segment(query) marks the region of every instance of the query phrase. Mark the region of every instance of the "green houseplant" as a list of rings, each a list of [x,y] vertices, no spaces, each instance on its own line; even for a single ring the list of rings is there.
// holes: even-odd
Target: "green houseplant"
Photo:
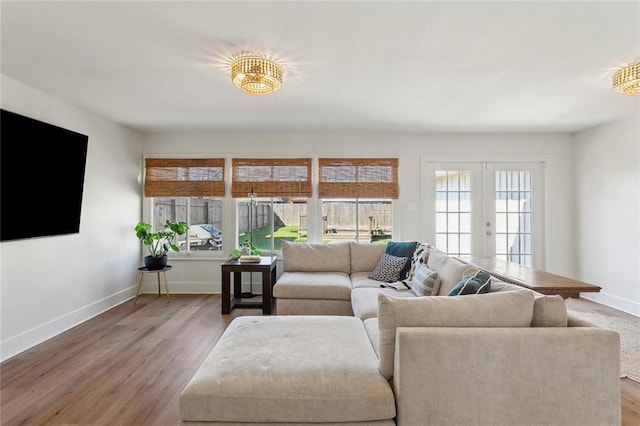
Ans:
[[[145,266],[149,269],[162,269],[166,264],[168,251],[179,252],[179,248],[175,243],[175,237],[186,233],[189,228],[185,222],[174,222],[166,220],[162,231],[154,232],[151,224],[144,222],[139,222],[135,227],[136,236],[140,241],[149,251],[150,255],[144,257]]]
[[[261,255],[261,251],[256,248],[253,244],[248,241],[244,241],[244,242],[240,244],[240,248],[236,249],[230,254],[230,258],[235,260],[239,259],[242,255]]]

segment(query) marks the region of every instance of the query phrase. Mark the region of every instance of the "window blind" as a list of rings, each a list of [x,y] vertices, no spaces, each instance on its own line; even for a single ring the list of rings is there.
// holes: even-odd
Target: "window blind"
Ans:
[[[145,179],[144,192],[146,197],[177,197],[181,196],[188,197],[223,197],[225,193],[224,171],[225,165],[225,159],[215,158],[192,159],[154,158],[146,158],[145,163]]]
[[[275,159],[251,159],[233,158],[232,163],[232,196],[238,198],[247,197],[252,188],[258,197],[311,197],[312,193],[311,178],[311,158]]]
[[[323,198],[372,198],[397,199],[399,195],[398,174],[398,158],[319,158],[319,174],[318,197]]]

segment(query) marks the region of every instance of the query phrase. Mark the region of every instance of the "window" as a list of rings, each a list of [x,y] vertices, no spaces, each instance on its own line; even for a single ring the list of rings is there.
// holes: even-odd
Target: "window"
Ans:
[[[436,218],[436,247],[453,256],[471,255],[471,171],[437,170],[435,174]]]
[[[496,257],[507,260],[527,266],[532,266],[532,244],[531,209],[532,187],[531,183],[532,177],[530,171],[507,171],[495,170],[495,221]]]
[[[294,158],[292,159],[232,159],[232,194],[237,201],[238,244],[248,241],[263,252],[273,252],[281,249],[281,241],[285,239],[291,241],[307,241],[307,198],[312,196],[311,177],[311,158]]]
[[[372,159],[336,158],[320,158],[319,163],[319,179],[318,192],[322,202],[322,219],[323,241],[354,240],[360,241],[385,242],[392,240],[392,200],[398,198],[398,160],[393,158]]]
[[[177,243],[182,252],[222,250],[223,199],[225,190],[224,181],[224,159],[192,159],[146,158],[145,163],[145,196],[152,200],[152,209],[150,222],[155,230],[161,230],[166,220],[186,222],[190,228],[187,234],[179,237]]]
[[[454,256],[494,257],[544,270],[544,195],[543,186],[544,162],[514,161],[490,162],[486,161],[432,162],[425,158],[423,162],[423,172],[424,208],[426,213],[433,212],[433,219],[427,217],[423,223],[427,240],[434,241],[438,248]]]
[[[322,227],[323,233],[322,240],[325,242],[345,240],[353,240],[367,242],[387,242],[392,240],[392,229],[391,222],[392,200],[344,199],[327,199],[322,201]]]

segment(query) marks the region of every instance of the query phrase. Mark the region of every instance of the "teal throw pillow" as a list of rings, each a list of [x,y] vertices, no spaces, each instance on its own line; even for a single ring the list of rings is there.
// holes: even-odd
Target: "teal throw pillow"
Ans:
[[[406,264],[405,264],[400,273],[399,280],[403,280],[407,278],[411,264],[411,260],[417,245],[417,241],[409,241],[405,242],[388,242],[384,253],[394,256],[399,257],[403,257],[407,258]]]
[[[479,294],[488,293],[490,290],[491,280],[491,276],[487,273],[483,271],[476,271],[476,272],[465,275],[459,283],[450,291],[449,296],[453,296],[473,294]]]

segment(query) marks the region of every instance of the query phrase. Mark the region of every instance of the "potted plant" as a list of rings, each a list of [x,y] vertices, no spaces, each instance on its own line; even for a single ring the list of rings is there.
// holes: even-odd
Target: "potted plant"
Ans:
[[[261,251],[256,248],[253,244],[248,241],[246,241],[240,244],[240,248],[236,249],[231,253],[230,258],[236,260],[243,256],[257,256],[261,255]]]
[[[135,228],[136,236],[140,241],[149,251],[150,255],[144,257],[144,263],[147,268],[151,270],[163,269],[167,262],[167,253],[170,251],[179,252],[179,248],[175,243],[175,237],[186,233],[189,228],[185,222],[173,222],[166,220],[163,230],[158,232],[152,232],[153,228],[151,224],[144,222],[139,222]]]

